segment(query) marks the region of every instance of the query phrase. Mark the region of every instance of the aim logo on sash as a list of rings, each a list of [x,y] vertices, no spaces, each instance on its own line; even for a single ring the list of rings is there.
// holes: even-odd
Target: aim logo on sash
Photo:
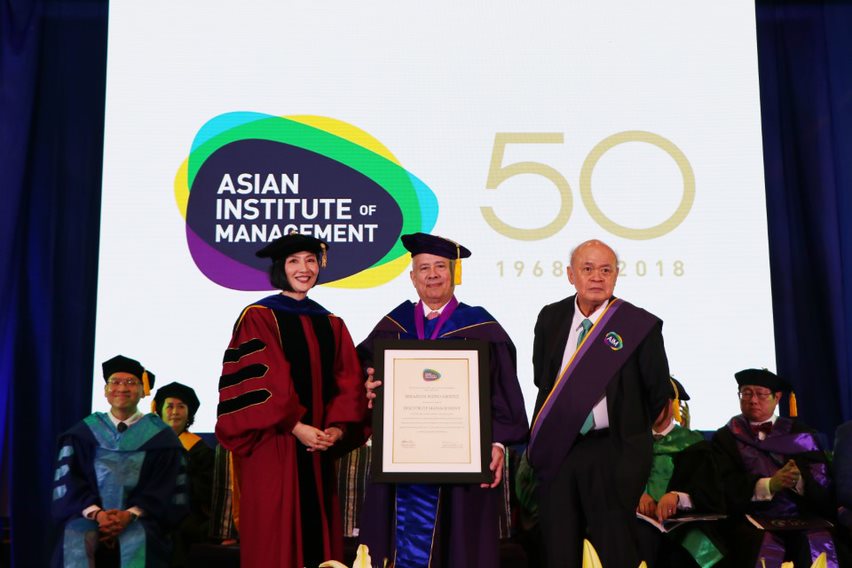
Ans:
[[[621,336],[617,333],[613,331],[609,331],[604,338],[604,342],[614,351],[617,351],[622,349],[624,345]]]
[[[269,290],[268,259],[257,259],[254,253],[268,242],[293,231],[323,239],[329,243],[328,266],[320,271],[319,282],[345,288],[370,288],[392,280],[407,267],[408,257],[398,238],[401,233],[428,232],[434,227],[439,208],[436,196],[422,181],[406,170],[384,145],[362,129],[332,118],[317,116],[274,116],[260,113],[236,112],[220,115],[207,122],[196,134],[188,158],[179,166],[174,187],[178,207],[186,222],[187,246],[196,266],[210,280],[226,288],[248,291]]]

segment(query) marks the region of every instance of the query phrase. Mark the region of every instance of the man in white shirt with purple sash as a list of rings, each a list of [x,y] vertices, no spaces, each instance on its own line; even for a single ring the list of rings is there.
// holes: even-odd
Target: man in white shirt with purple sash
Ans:
[[[615,251],[599,240],[589,240],[573,249],[567,277],[578,293],[541,309],[536,325],[533,355],[535,385],[539,388],[527,457],[538,479],[539,516],[547,567],[581,567],[583,538],[588,538],[599,554],[603,566],[631,567],[640,565],[634,512],[649,474],[652,457],[651,426],[670,396],[669,370],[662,337],[662,321],[650,313],[613,296],[618,271]]]

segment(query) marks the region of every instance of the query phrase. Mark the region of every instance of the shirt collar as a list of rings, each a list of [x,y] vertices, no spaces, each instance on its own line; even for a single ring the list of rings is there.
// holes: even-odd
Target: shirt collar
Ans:
[[[440,315],[449,303],[449,301],[437,309],[434,310],[429,307],[426,303],[421,301],[424,316],[428,316],[431,312],[436,311]]]
[[[117,426],[120,422],[124,422],[128,427],[131,426],[137,422],[143,417],[143,413],[137,409],[136,413],[132,415],[126,420],[120,420],[113,415],[111,411],[107,413],[114,426]]]
[[[572,329],[576,330],[581,327],[582,320],[589,319],[594,323],[593,324],[597,322],[609,304],[609,301],[603,303],[600,307],[587,317],[581,311],[577,302],[577,297],[575,294],[574,309],[574,314],[572,322]]]
[[[762,424],[766,422],[770,422],[774,425],[775,421],[777,420],[778,416],[773,414],[768,420],[764,421],[756,422],[748,421],[750,425],[758,425]]]
[[[669,424],[663,431],[659,432],[655,430],[654,429],[653,434],[658,435],[666,436],[667,435],[673,431],[676,425],[677,424],[673,421],[672,420]]]

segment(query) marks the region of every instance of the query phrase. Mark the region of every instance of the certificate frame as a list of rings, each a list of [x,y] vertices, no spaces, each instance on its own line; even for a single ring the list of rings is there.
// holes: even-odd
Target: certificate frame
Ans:
[[[376,391],[373,408],[372,475],[373,481],[385,483],[472,483],[492,483],[493,475],[490,470],[491,452],[491,402],[489,368],[489,343],[479,340],[376,340],[374,358],[375,377],[384,383]]]

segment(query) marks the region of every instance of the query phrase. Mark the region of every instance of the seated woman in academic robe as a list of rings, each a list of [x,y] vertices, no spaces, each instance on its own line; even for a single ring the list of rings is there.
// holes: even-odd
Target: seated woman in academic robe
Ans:
[[[195,392],[192,388],[177,382],[173,382],[158,389],[153,404],[153,410],[177,435],[185,451],[187,478],[188,476],[190,514],[184,518],[174,536],[171,566],[185,566],[192,544],[206,542],[209,529],[213,474],[214,452],[199,436],[189,431],[188,427],[192,425],[200,404]]]

